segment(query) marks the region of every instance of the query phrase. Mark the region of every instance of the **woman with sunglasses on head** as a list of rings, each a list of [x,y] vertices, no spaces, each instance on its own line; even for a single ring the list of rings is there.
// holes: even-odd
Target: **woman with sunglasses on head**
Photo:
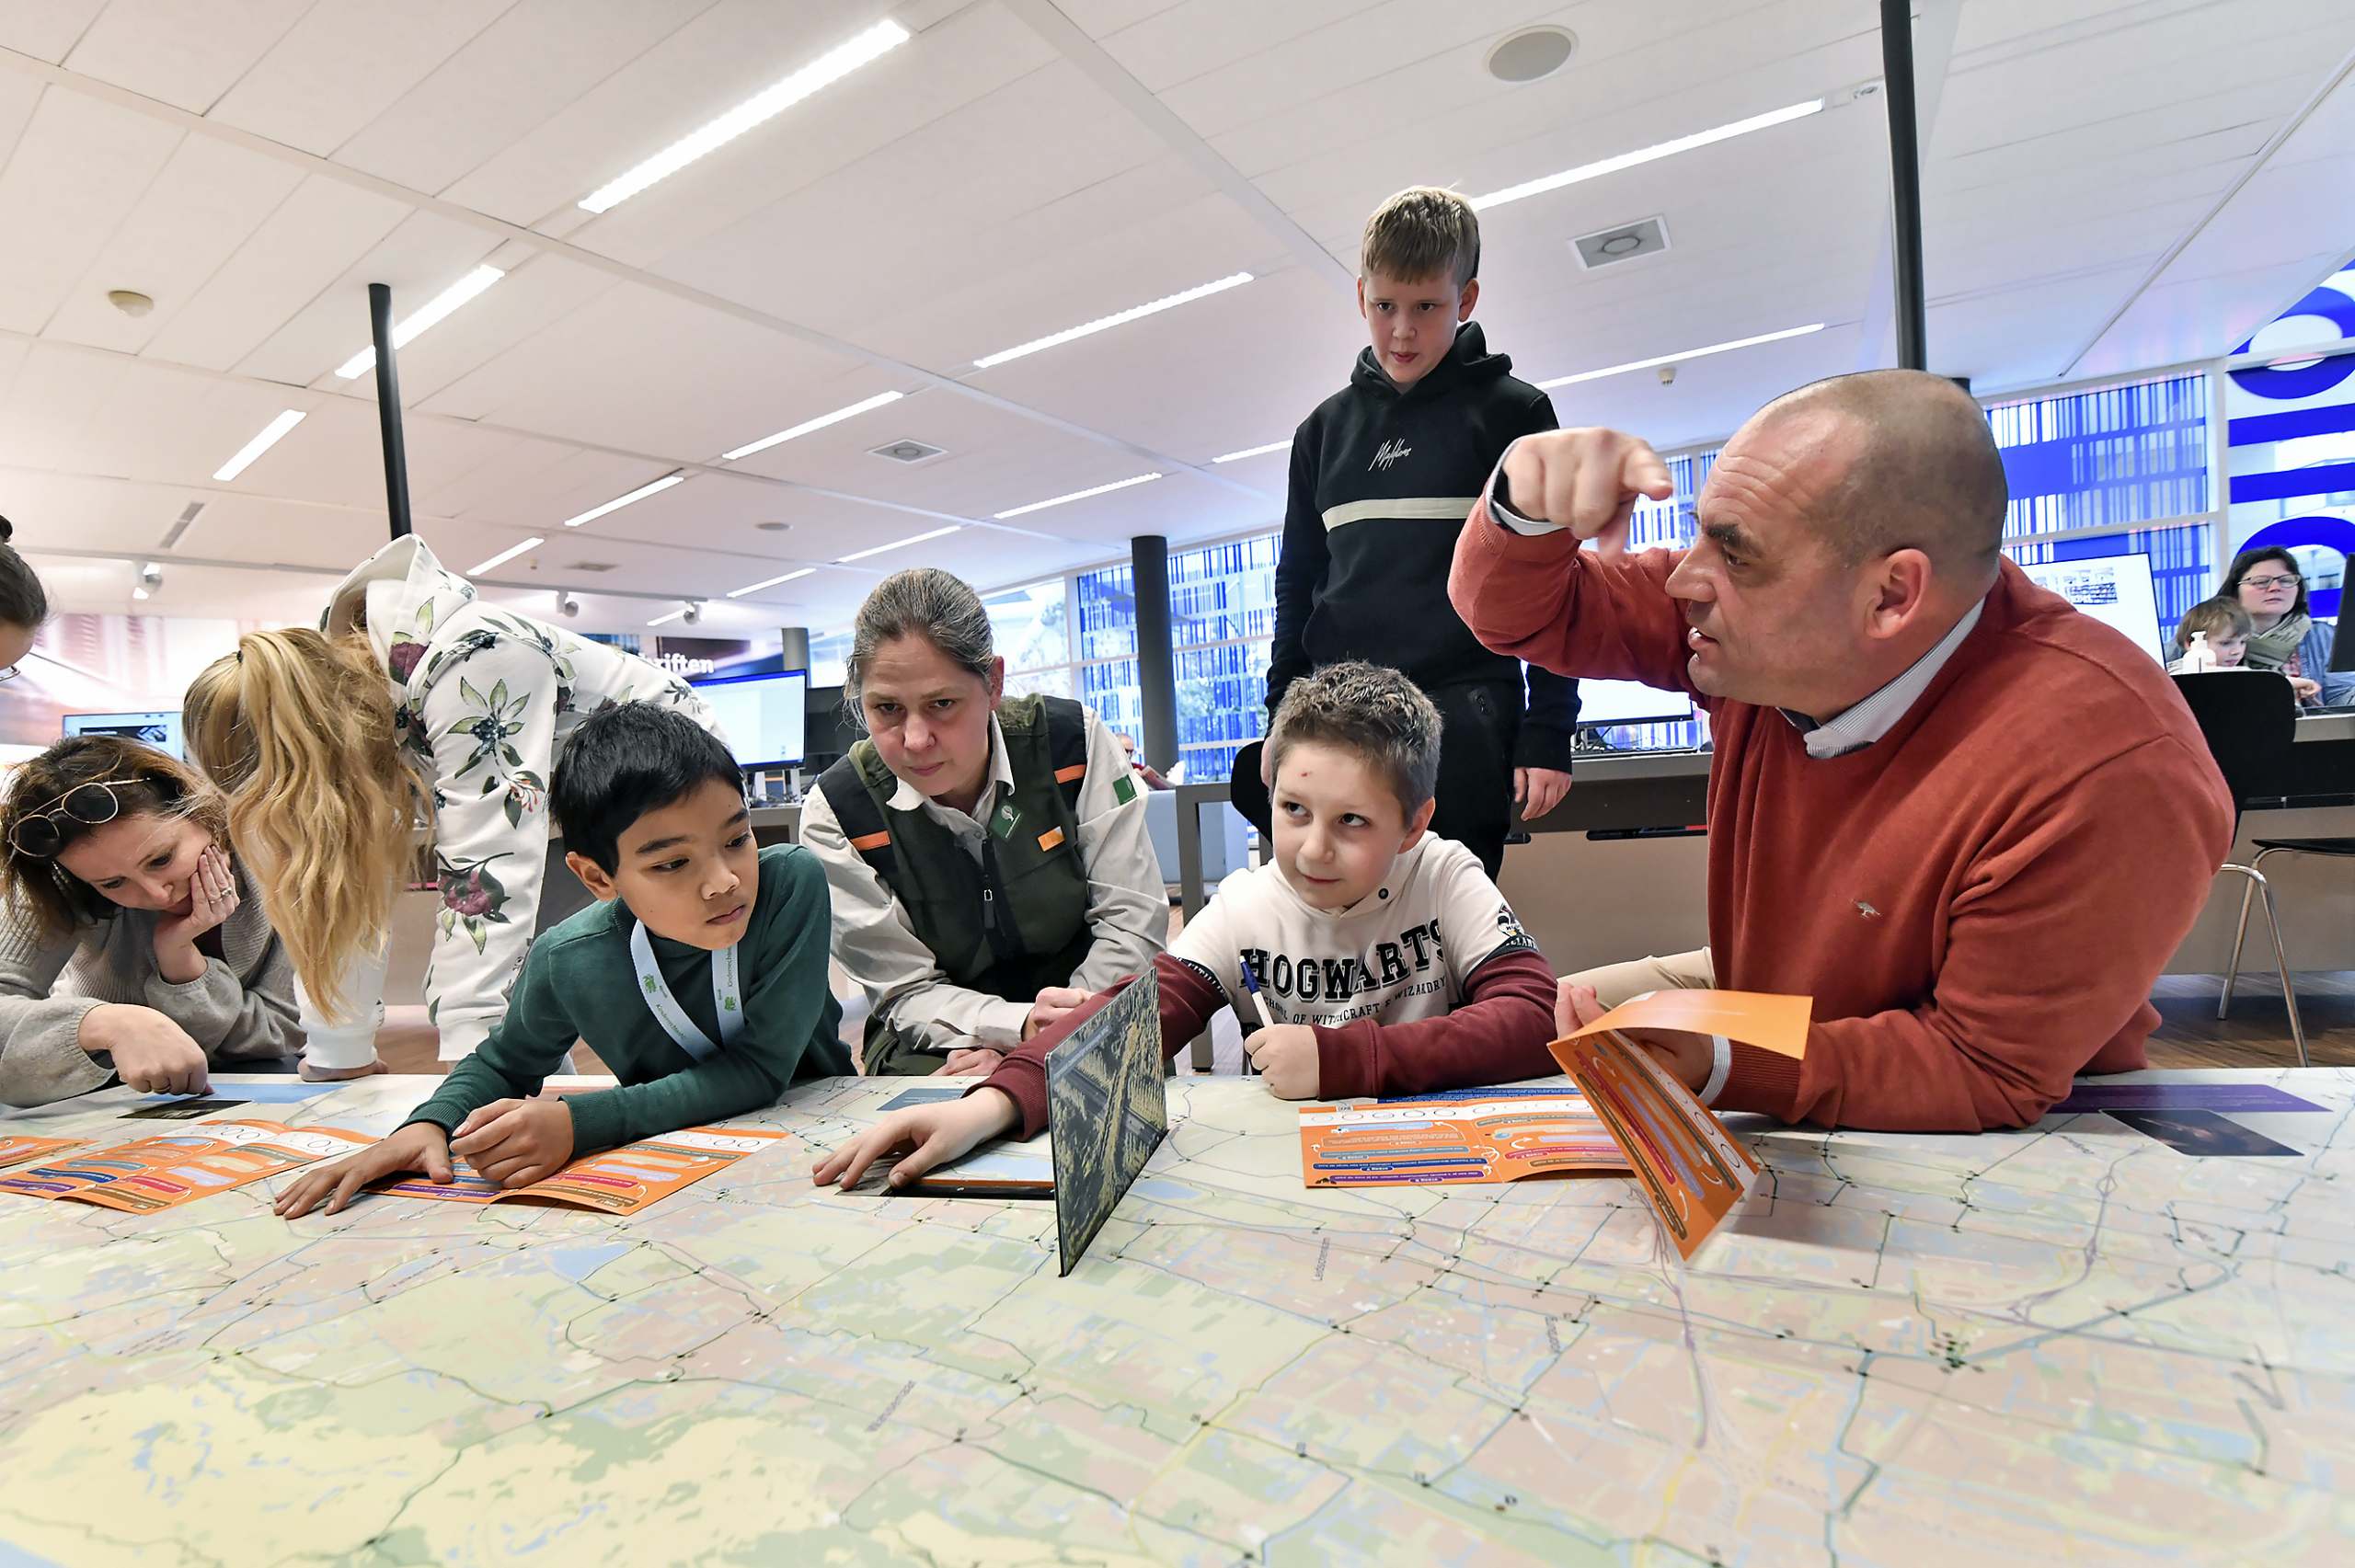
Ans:
[[[0,1100],[26,1106],[98,1088],[114,1077],[144,1093],[203,1093],[212,1069],[274,1069],[301,1048],[293,971],[245,870],[230,854],[223,798],[201,775],[167,754],[116,736],[66,738],[18,769],[0,814]],[[348,1077],[385,1070],[369,1058],[343,1070],[305,1069],[305,1076]]]
[[[2355,691],[2355,672],[2333,673],[2328,670],[2337,623],[2311,618],[2305,583],[2297,558],[2285,547],[2269,547],[2242,551],[2231,564],[2217,597],[2237,600],[2249,614],[2253,627],[2242,662],[2246,668],[2281,672],[2292,679],[2301,702],[2335,705],[2347,704]]]
[[[323,1041],[371,1039],[381,1018],[393,899],[414,868],[413,822],[431,820],[441,901],[424,990],[444,1062],[468,1056],[500,1020],[536,928],[549,846],[547,784],[559,742],[599,706],[636,701],[673,708],[717,734],[713,713],[684,681],[642,658],[480,601],[471,584],[442,567],[420,538],[395,539],[342,582],[319,628],[252,632],[190,684],[182,709],[190,754],[230,796],[229,815],[241,852],[252,860],[272,920],[303,981],[302,1024],[316,1053]]]

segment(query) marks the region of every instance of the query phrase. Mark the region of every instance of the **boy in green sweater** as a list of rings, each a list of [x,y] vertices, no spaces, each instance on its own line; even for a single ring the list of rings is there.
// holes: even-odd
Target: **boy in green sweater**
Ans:
[[[578,1155],[772,1105],[793,1082],[854,1071],[839,1036],[840,1009],[826,982],[831,910],[824,873],[812,854],[793,845],[756,849],[735,761],[721,742],[681,713],[627,703],[592,715],[570,736],[550,780],[550,809],[566,834],[567,864],[601,901],[552,928],[530,947],[506,1017],[394,1135],[349,1159],[303,1173],[277,1202],[278,1214],[297,1219],[326,1196],[332,1215],[365,1185],[396,1173],[421,1172],[438,1185],[452,1181],[451,1155],[462,1156],[481,1177],[511,1190],[547,1177]],[[586,1029],[620,1087],[557,1098],[534,1097]]]

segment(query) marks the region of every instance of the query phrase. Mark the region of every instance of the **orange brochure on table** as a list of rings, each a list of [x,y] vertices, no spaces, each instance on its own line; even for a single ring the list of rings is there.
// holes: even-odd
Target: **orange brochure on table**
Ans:
[[[366,1134],[328,1127],[293,1128],[270,1121],[238,1119],[185,1124],[178,1130],[41,1164],[0,1180],[0,1192],[87,1203],[132,1213],[154,1212],[306,1165],[319,1159],[346,1156],[377,1141]]]
[[[745,1127],[701,1127],[686,1128],[578,1159],[541,1182],[507,1191],[477,1175],[462,1160],[453,1159],[454,1182],[439,1186],[419,1174],[373,1184],[370,1192],[482,1206],[500,1202],[580,1207],[618,1215],[632,1215],[786,1136],[784,1132]]]
[[[0,1136],[0,1170],[54,1154],[62,1150],[84,1146],[89,1141],[85,1139],[6,1136]]]
[[[1804,1054],[1812,999],[1718,990],[1671,990],[1637,997],[1548,1047],[1580,1086],[1618,1145],[1682,1257],[1688,1259],[1752,1188],[1762,1169],[1752,1156],[1653,1054],[1617,1033],[1622,1028],[1660,1028],[1721,1036],[1799,1059]]]
[[[1354,1104],[1304,1106],[1299,1114],[1304,1182],[1309,1187],[1392,1185],[1498,1184],[1530,1176],[1574,1173],[1625,1174],[1630,1167],[1580,1091],[1563,1086],[1522,1086],[1469,1089]]]

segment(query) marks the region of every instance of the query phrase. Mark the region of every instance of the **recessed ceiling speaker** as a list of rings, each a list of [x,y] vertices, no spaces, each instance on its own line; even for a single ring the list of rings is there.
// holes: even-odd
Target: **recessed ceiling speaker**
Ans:
[[[1516,85],[1535,81],[1553,74],[1568,62],[1576,50],[1576,36],[1565,29],[1548,26],[1527,29],[1507,36],[1489,50],[1485,65],[1491,76],[1505,83]]]
[[[616,568],[617,563],[601,562],[583,560],[569,564],[564,569],[570,571],[579,571],[595,573],[606,572]]]
[[[1639,257],[1666,251],[1671,246],[1663,218],[1656,216],[1636,223],[1580,236],[1571,241],[1582,269],[1590,270]]]
[[[779,521],[768,521],[759,522],[754,525],[760,531],[777,532],[788,531],[791,525],[787,522]]]
[[[943,454],[945,449],[904,438],[870,450],[871,454],[904,464],[917,464]]]
[[[139,317],[151,313],[154,307],[154,299],[144,293],[128,290],[111,290],[107,294],[108,302],[126,315]]]

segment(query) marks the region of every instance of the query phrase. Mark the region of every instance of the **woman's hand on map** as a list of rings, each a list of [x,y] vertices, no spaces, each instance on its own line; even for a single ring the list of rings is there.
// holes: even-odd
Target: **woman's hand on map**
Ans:
[[[484,1179],[509,1189],[522,1187],[552,1175],[572,1158],[576,1143],[569,1107],[559,1098],[508,1099],[477,1107],[453,1133],[449,1147]]]
[[[173,1020],[157,1010],[139,1005],[109,1003],[87,1010],[79,1024],[78,1042],[86,1053],[109,1055],[115,1073],[124,1084],[144,1093],[201,1094],[211,1088],[205,1050]]]
[[[1280,1098],[1294,1100],[1315,1098],[1319,1092],[1320,1064],[1318,1045],[1313,1027],[1303,1024],[1281,1024],[1259,1028],[1245,1042],[1255,1070],[1263,1078],[1270,1093]]]
[[[1690,1088],[1697,1091],[1708,1082],[1714,1064],[1714,1043],[1709,1036],[1683,1031],[1628,1028],[1616,1031],[1622,1037],[1650,1051],[1659,1062]],[[1606,1012],[1593,990],[1563,979],[1558,984],[1556,1014],[1558,1038],[1602,1018]]]
[[[361,1189],[386,1176],[408,1172],[420,1172],[436,1185],[448,1185],[453,1178],[447,1137],[442,1127],[428,1121],[406,1125],[389,1137],[341,1161],[304,1170],[281,1193],[274,1207],[281,1219],[301,1219],[324,1198],[328,1199],[323,1214],[333,1215],[342,1210]]]
[[[1021,1111],[1012,1097],[1003,1092],[986,1087],[958,1099],[913,1106],[889,1114],[819,1163],[812,1173],[816,1185],[840,1184],[845,1189],[856,1185],[875,1160],[896,1150],[910,1150],[886,1178],[892,1187],[902,1186],[938,1165],[956,1160],[987,1139],[1011,1134],[1021,1127]]]

